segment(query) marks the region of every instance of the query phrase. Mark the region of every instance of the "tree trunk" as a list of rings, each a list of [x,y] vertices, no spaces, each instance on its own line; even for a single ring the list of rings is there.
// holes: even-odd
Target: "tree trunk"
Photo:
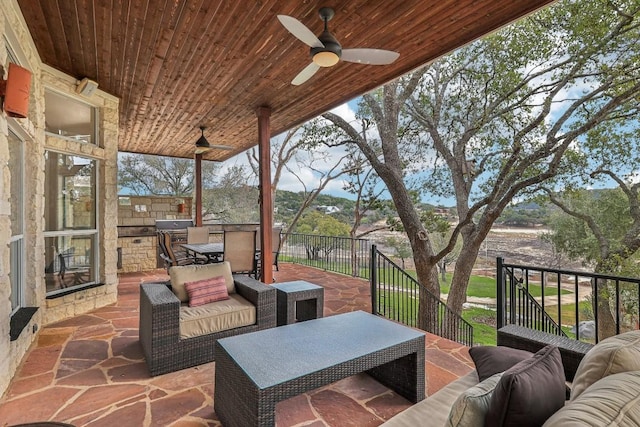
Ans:
[[[597,322],[596,326],[597,330],[598,340],[601,341],[606,338],[616,335],[616,324],[611,309],[608,285],[608,281],[604,280],[599,280],[595,278],[591,280],[592,290],[592,295],[595,296],[597,292],[597,304],[596,301],[596,297],[592,298],[592,303],[594,315],[597,313]]]
[[[420,289],[419,300],[418,322],[417,327],[424,330],[441,336],[440,325],[438,318],[440,295],[429,291],[428,287],[423,285],[424,287]],[[429,272],[429,277],[430,281],[438,281],[437,267],[436,269],[433,265]]]
[[[616,326],[614,316],[611,307],[611,295],[607,280],[603,280],[591,279],[592,291],[592,305],[594,316],[597,312],[597,324],[596,324],[598,339],[600,341],[611,336],[616,335]],[[596,264],[594,271],[597,273],[610,273],[619,267],[619,260],[610,253],[606,252],[602,254],[602,260]],[[595,296],[597,292],[597,305]],[[615,300],[615,295],[612,296]],[[615,290],[612,292],[615,294]]]
[[[447,305],[456,313],[461,314],[463,306],[467,299],[466,292],[474,264],[477,257],[480,245],[473,242],[463,245],[460,255],[456,263],[456,267],[451,282],[447,301]]]

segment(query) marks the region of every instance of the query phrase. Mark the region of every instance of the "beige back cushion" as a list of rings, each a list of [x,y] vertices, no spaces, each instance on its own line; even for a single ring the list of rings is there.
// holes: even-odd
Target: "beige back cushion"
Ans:
[[[588,426],[640,426],[640,372],[632,371],[611,375],[596,382],[577,398],[572,400],[548,419],[543,427]]]
[[[188,302],[189,298],[183,283],[221,276],[224,277],[228,292],[231,294],[235,292],[234,283],[229,263],[223,262],[221,263],[215,263],[200,265],[177,266],[171,267],[169,271],[172,290],[181,302]]]
[[[580,363],[575,375],[572,385],[571,400],[573,400],[583,392],[592,384],[604,377],[614,374],[623,372],[640,370],[640,331],[631,331],[605,339],[593,347],[585,356]]]

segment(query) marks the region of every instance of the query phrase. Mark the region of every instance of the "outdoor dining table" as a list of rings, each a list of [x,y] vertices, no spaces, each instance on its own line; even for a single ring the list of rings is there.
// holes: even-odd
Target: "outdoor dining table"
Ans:
[[[207,257],[207,263],[215,262],[219,262],[221,260],[224,253],[224,243],[203,243],[201,244],[180,244],[188,253],[193,253],[197,255],[201,255]]]

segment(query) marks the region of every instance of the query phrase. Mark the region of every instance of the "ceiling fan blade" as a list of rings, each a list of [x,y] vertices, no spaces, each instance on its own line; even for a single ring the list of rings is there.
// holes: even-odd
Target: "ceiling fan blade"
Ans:
[[[235,148],[231,146],[226,145],[222,145],[212,144],[210,146],[211,149],[228,150],[234,150]]]
[[[316,35],[303,24],[298,20],[292,17],[285,15],[277,15],[278,18],[284,27],[293,35],[304,43],[311,47],[324,47],[324,44],[320,41]]]
[[[343,49],[341,59],[348,62],[359,63],[373,65],[385,65],[393,63],[398,58],[400,54],[396,52],[387,50],[363,48],[356,48],[354,49]]]
[[[300,85],[310,79],[319,69],[321,67],[312,62],[306,67],[292,80],[291,85]]]

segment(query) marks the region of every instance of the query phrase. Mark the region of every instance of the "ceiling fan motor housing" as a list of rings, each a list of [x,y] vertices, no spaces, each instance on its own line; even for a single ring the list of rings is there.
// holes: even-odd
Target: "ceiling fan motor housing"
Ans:
[[[328,65],[324,65],[318,61],[313,61],[321,66],[328,67],[334,65],[337,63],[342,54],[342,49],[340,43],[336,39],[330,32],[325,30],[318,38],[322,43],[325,47],[311,47],[310,52],[312,59],[318,54],[325,52],[330,52],[336,55],[336,61]]]

